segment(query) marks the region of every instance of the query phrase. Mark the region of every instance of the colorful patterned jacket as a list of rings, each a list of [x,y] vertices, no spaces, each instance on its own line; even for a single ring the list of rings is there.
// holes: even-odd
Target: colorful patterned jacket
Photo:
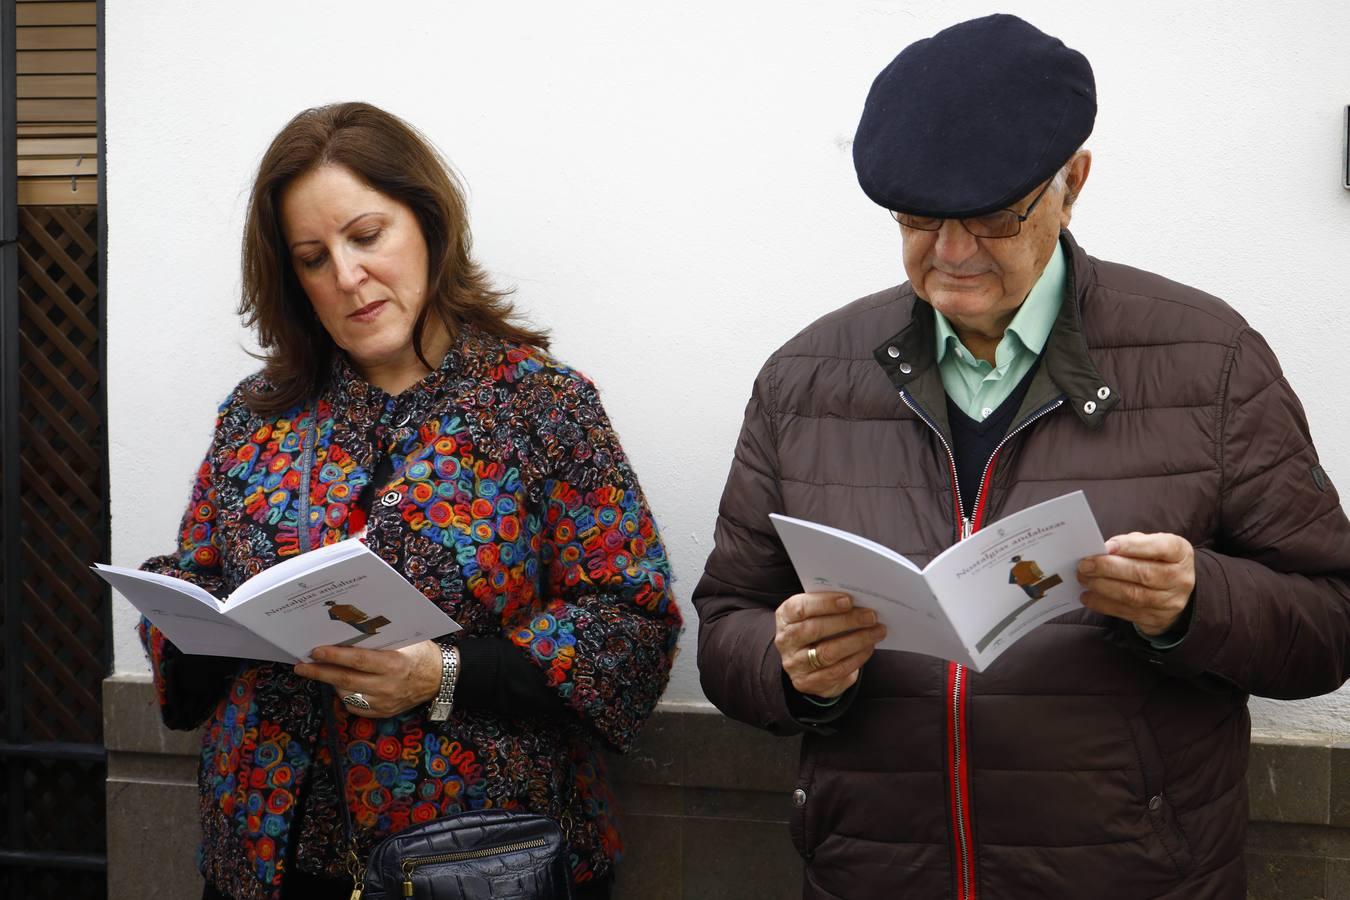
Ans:
[[[445,723],[429,722],[423,706],[387,720],[351,717],[314,682],[296,676],[288,665],[239,660],[212,678],[205,657],[184,657],[148,622],[140,623],[167,724],[191,728],[205,720],[199,781],[203,839],[200,868],[218,888],[238,898],[275,897],[286,866],[341,878],[343,839],[321,701],[334,705],[347,771],[346,794],[362,851],[391,832],[455,811],[492,806],[540,811],[564,822],[572,849],[574,878],[581,883],[606,871],[621,850],[598,745],[628,748],[667,683],[682,618],[669,591],[670,568],[654,522],[592,383],[544,354],[465,327],[440,368],[396,398],[366,383],[340,358],[318,404],[268,420],[250,412],[241,396],[260,376],[245,380],[222,406],[210,451],[198,471],[176,553],[148,560],[143,568],[187,579],[222,597],[251,576],[301,550],[299,527],[307,527],[311,547],[338,541],[367,524],[367,543],[464,627],[463,635],[495,637],[531,661],[558,699],[558,716],[458,709]],[[308,488],[309,522],[297,520],[307,433],[316,436]],[[386,453],[394,480],[377,486],[366,483]],[[365,489],[377,490],[367,523],[355,502]]]

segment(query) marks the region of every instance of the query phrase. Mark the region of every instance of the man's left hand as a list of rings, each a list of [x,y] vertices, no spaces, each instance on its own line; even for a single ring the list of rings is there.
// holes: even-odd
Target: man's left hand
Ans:
[[[1188,605],[1195,586],[1195,567],[1193,546],[1186,540],[1176,534],[1161,533],[1147,534],[1134,532],[1112,537],[1106,543],[1106,554],[1083,558],[1078,565],[1078,581],[1087,589],[1080,598],[1083,604],[1094,611],[1131,622],[1146,636],[1155,637],[1164,633],[1176,622]]]
[[[332,685],[340,697],[359,692],[369,705],[369,710],[347,705],[348,713],[369,718],[382,718],[395,715],[427,702],[438,693],[441,678],[442,656],[439,644],[429,640],[396,650],[367,650],[354,647],[324,646],[316,648],[310,653],[315,662],[298,664],[293,668],[297,675]]]

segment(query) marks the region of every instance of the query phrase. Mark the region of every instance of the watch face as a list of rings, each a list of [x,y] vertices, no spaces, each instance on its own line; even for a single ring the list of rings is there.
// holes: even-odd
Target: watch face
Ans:
[[[437,702],[432,704],[428,716],[431,721],[444,721],[448,718],[452,708],[451,703],[443,703]]]

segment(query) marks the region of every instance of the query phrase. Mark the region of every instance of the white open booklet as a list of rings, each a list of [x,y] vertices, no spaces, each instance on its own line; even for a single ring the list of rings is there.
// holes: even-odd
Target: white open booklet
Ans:
[[[980,672],[1035,625],[1080,606],[1076,569],[1080,558],[1105,553],[1103,536],[1081,490],[1032,506],[987,526],[941,553],[922,570],[903,556],[875,542],[845,531],[777,514],[770,515],[805,591],[838,591],[850,594],[856,605],[873,609],[888,632],[878,649],[910,651],[955,661]]]
[[[328,545],[278,563],[242,583],[223,603],[196,585],[171,576],[102,564],[91,567],[186,653],[288,662],[309,661],[310,650],[321,645],[359,646],[364,649],[394,649],[460,630],[458,624],[359,540],[352,539]]]

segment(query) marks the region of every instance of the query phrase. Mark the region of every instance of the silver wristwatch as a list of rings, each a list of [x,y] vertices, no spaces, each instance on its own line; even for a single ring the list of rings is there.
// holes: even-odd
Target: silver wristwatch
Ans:
[[[459,664],[459,656],[457,647],[451,644],[440,644],[442,656],[442,675],[438,693],[430,703],[428,718],[432,721],[440,722],[448,719],[452,711]]]

